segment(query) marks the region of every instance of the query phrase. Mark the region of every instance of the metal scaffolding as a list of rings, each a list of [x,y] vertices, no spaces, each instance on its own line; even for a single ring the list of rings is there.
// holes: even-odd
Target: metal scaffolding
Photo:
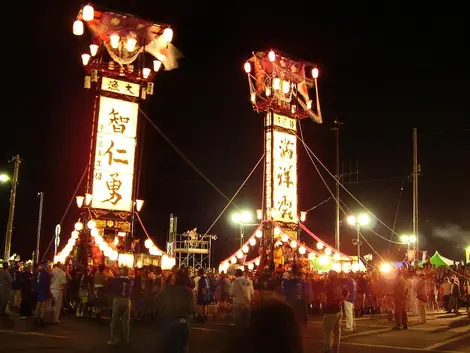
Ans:
[[[187,232],[182,234],[177,234],[173,250],[179,267],[183,266],[195,269],[202,268],[207,269],[211,268],[211,250],[212,240],[216,240],[216,236],[212,235],[198,235],[194,237],[189,236]]]

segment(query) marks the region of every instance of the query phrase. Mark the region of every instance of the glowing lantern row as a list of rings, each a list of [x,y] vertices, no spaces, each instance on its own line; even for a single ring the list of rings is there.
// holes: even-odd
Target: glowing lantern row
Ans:
[[[162,251],[159,250],[156,246],[152,246],[149,250],[149,253],[152,255],[157,256],[161,256],[163,255]]]
[[[88,229],[95,229],[97,225],[95,220],[91,220],[89,221],[88,221],[87,225]]]
[[[71,235],[67,243],[63,249],[54,257],[54,263],[60,262],[65,264],[65,260],[69,257],[72,250],[76,243],[76,240],[79,238],[80,232],[78,231],[83,229],[83,225],[81,222],[77,222],[74,226],[75,230],[71,232]]]
[[[336,262],[332,264],[332,270],[336,271],[337,272],[341,272],[342,266],[341,268],[341,263],[338,263]]]
[[[251,72],[251,64],[249,62],[245,62],[244,67],[244,69],[247,74]]]
[[[146,239],[144,242],[144,246],[148,249],[152,248],[154,245],[152,240],[150,239]]]
[[[87,5],[83,7],[82,13],[82,17],[84,21],[92,21],[94,18],[94,9],[91,5]],[[79,36],[83,35],[84,31],[84,26],[82,21],[77,19],[73,24],[73,34]]]
[[[83,7],[82,12],[82,17],[84,21],[92,21],[94,18],[94,10],[93,6],[89,5],[87,5]]]
[[[288,81],[282,80],[278,77],[274,77],[272,81],[272,88],[277,91],[282,89],[283,94],[289,94],[291,87],[295,87],[295,84]],[[276,59],[276,53],[271,49],[268,54],[268,58],[270,62],[274,62]],[[248,74],[250,74],[252,68],[250,62],[245,62],[244,67],[244,71]],[[319,75],[319,71],[318,68],[313,68],[311,72],[315,82]],[[265,93],[267,97],[271,96],[271,87],[268,85],[266,85]],[[306,106],[308,110],[312,110],[312,103],[311,99],[306,101]],[[251,91],[251,99],[252,103],[256,103],[256,93]],[[300,218],[301,222],[304,222],[306,217],[306,212],[301,212]],[[291,109],[292,114],[295,114],[297,106],[292,104]]]
[[[274,232],[275,236],[281,235],[280,240],[276,241],[275,247],[282,245],[282,243],[287,243],[289,240],[289,236],[283,232],[279,227],[275,227]],[[230,263],[235,264],[239,261],[236,259],[242,259],[244,255],[249,252],[249,247],[245,244],[235,255],[230,258]],[[307,249],[303,246],[299,246],[296,240],[291,240],[289,244],[291,248],[295,249],[298,248],[299,254],[304,256],[307,252]],[[325,248],[324,244],[321,241],[316,244],[317,249],[320,250],[324,249],[325,254],[327,258],[332,254],[332,249],[328,247]],[[255,237],[253,237],[248,240],[248,244],[251,246],[256,246],[256,238],[262,238],[262,230],[258,229],[255,233]],[[338,253],[334,253],[333,258],[334,261],[340,261],[342,256]],[[307,255],[309,260],[313,260],[315,257],[315,253],[311,252]],[[152,242],[150,240],[146,240],[145,246],[148,248],[151,246],[148,242]],[[321,261],[328,263],[330,259],[326,260],[323,256]],[[229,262],[227,260],[226,264],[228,265],[223,268],[228,266]]]
[[[269,50],[268,57],[268,58],[270,62],[274,62],[276,57],[276,55],[274,51],[272,49],[270,52]]]
[[[99,46],[95,44],[91,44],[90,47],[90,53],[92,57],[96,56],[96,55],[98,51]]]
[[[159,71],[159,70],[161,67],[162,63],[158,60],[154,60],[153,63],[154,70],[155,72]]]
[[[323,265],[321,266],[327,265],[330,261],[330,257],[325,255],[323,255],[319,257],[318,261],[319,265]]]
[[[114,49],[118,49],[119,45],[121,42],[122,38],[116,33],[109,35],[110,43],[111,47]],[[132,52],[136,49],[137,43],[137,39],[133,37],[129,37],[126,39],[126,47],[127,51]],[[169,28],[166,28],[163,32],[163,38],[167,43],[171,42],[173,38],[173,30]],[[74,23],[74,34],[78,35],[80,34],[75,34],[80,32],[80,25]],[[83,27],[83,22],[82,25]],[[83,35],[83,30],[82,33]]]
[[[80,231],[83,230],[84,226],[83,223],[79,222],[77,222],[76,224],[75,222],[74,228],[76,231]]]
[[[118,265],[121,266],[125,266],[130,268],[134,267],[134,255],[132,254],[127,254],[123,253],[118,255]]]
[[[168,256],[169,255],[163,255],[161,261],[161,266],[162,270],[171,270],[176,264],[176,258]]]
[[[219,265],[219,272],[227,272],[230,267],[231,264],[234,265],[237,263],[237,259],[234,257],[232,257],[230,261],[225,261]],[[255,262],[250,262],[247,266],[250,271],[254,269],[255,266],[259,266],[260,262],[260,260],[261,259],[257,258],[253,261]]]
[[[119,256],[118,251],[110,247],[101,234],[102,234],[102,230],[96,228],[96,221],[91,220],[87,223],[87,227],[90,229],[90,233],[93,238],[95,243],[102,252],[103,252],[104,256],[108,257],[112,261],[117,261]],[[116,246],[119,242],[116,236],[112,243]]]
[[[134,51],[136,47],[137,41],[135,38],[130,37],[129,39],[128,37],[126,44],[126,48],[129,52],[133,52]]]
[[[156,256],[162,256],[163,254],[161,250],[156,247],[151,239],[146,239],[144,243],[144,246],[148,249],[150,254]]]

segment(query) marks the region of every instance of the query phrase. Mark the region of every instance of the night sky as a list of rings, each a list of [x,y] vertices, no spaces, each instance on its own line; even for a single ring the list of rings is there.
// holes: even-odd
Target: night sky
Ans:
[[[174,44],[185,54],[177,71],[159,73],[155,83],[155,95],[141,107],[184,155],[228,196],[233,195],[262,155],[263,141],[263,116],[252,111],[243,63],[254,50],[276,49],[318,64],[320,71],[319,84],[324,123],[319,125],[307,120],[301,122],[306,142],[317,156],[334,172],[335,148],[334,133],[330,130],[335,119],[342,121],[341,152],[345,173],[356,171],[356,160],[359,166],[358,184],[355,177],[344,179],[352,193],[391,228],[397,215],[395,232],[411,232],[412,208],[412,128],[417,126],[419,134],[420,188],[420,234],[423,246],[432,254],[437,249],[448,258],[463,259],[463,247],[470,245],[470,186],[470,140],[468,27],[456,8],[454,16],[447,17],[437,11],[405,17],[399,8],[313,8],[285,4],[283,9],[271,2],[257,1],[247,6],[237,2],[194,1],[160,2],[120,0],[96,3],[158,22],[170,23],[174,31]],[[44,251],[73,194],[87,163],[91,125],[92,91],[83,89],[83,72],[80,56],[90,43],[72,35],[72,24],[81,5],[79,1],[33,2],[28,9],[18,9],[9,20],[11,39],[7,66],[3,68],[4,109],[0,155],[0,171],[12,173],[11,157],[18,152],[22,158],[12,250],[28,259],[34,249],[38,210],[38,191],[46,193],[41,247]],[[226,200],[195,172],[162,138],[149,124],[145,122],[144,147],[139,197],[146,200],[141,216],[152,237],[163,249],[171,211],[179,217],[179,232],[196,227],[204,233],[226,204]],[[330,194],[299,144],[299,210],[308,209],[328,198]],[[229,220],[234,208],[230,207],[210,233],[218,235],[214,250],[216,262],[236,251],[238,230]],[[326,241],[333,242],[335,203],[331,200],[308,214],[307,226]],[[258,168],[234,202],[240,207],[255,210],[261,206],[262,169]],[[9,185],[0,185],[0,238],[2,253],[8,212]],[[399,249],[366,230],[364,235],[381,254],[400,259]],[[356,253],[351,243],[353,232],[345,223],[341,229],[343,250],[351,254]],[[63,224],[64,233],[69,233],[79,214],[74,201]],[[359,212],[363,209],[342,191],[343,200],[351,210]],[[390,231],[378,223],[373,230],[385,238],[390,238]],[[330,186],[334,185],[331,177],[323,173]],[[372,252],[366,245],[364,253]]]

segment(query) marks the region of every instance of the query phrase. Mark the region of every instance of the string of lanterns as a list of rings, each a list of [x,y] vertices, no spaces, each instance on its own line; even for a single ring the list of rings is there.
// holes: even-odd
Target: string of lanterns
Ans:
[[[109,244],[103,237],[103,230],[97,228],[96,221],[92,220],[89,220],[86,227],[90,230],[90,234],[94,241],[94,242],[103,253],[107,257],[112,261],[118,260],[119,254],[117,250],[111,246]],[[76,241],[80,236],[81,233],[84,229],[84,225],[81,221],[75,222],[74,228],[68,241],[64,248],[55,256],[54,261],[55,263],[60,262],[64,263],[67,258],[69,257],[76,243]],[[118,236],[125,236],[125,232],[119,232],[118,235],[114,239],[112,244],[115,248],[119,242]]]
[[[152,240],[148,238],[148,239],[145,240],[144,245],[149,251],[150,254],[153,255],[157,256],[161,256],[163,255],[163,251],[161,250],[156,246],[154,244]]]
[[[331,255],[333,260],[332,269],[338,271],[350,272],[351,270],[355,272],[359,270],[359,265],[356,263],[351,264],[347,261],[352,261],[351,258],[327,246],[315,236],[309,233],[313,237],[318,240],[316,244],[317,251],[312,249],[292,238],[288,234],[284,233],[278,225],[273,222],[275,226],[274,231],[274,236],[278,239],[275,243],[275,247],[287,243],[292,249],[296,249],[300,255],[307,255],[308,260],[313,261],[318,255],[318,263],[321,267],[329,264],[331,260]],[[260,224],[253,234],[241,248],[220,263],[219,271],[227,271],[230,265],[236,265],[249,252],[250,248],[256,246],[258,239],[262,238],[262,224]],[[244,262],[243,266],[247,266],[249,270],[253,270],[255,266],[259,266],[260,262],[260,256],[248,262]],[[323,254],[319,252],[323,250]],[[340,262],[345,261],[343,264]]]

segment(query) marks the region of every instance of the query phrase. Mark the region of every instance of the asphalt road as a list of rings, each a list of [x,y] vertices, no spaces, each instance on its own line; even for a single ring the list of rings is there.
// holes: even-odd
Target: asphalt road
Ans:
[[[36,328],[32,319],[21,320],[14,314],[7,319],[0,319],[0,353],[21,352],[49,352],[53,353],[64,352],[123,352],[148,353],[161,352],[159,330],[153,323],[135,323],[131,329],[132,342],[128,346],[118,347],[106,345],[109,338],[109,324],[106,320],[102,325],[83,318],[77,318],[72,315],[62,317],[62,324]],[[470,319],[465,315],[458,316],[440,313],[429,313],[427,324],[416,324],[417,318],[411,317],[409,329],[400,331],[391,330],[395,326],[384,317],[364,317],[356,320],[356,330],[352,332],[343,332],[341,347],[341,353],[370,353],[379,352],[383,353],[414,352],[421,351],[451,353],[470,353]],[[209,322],[192,326],[190,353],[221,353],[230,351],[233,334],[233,328],[228,322]],[[309,322],[304,334],[305,353],[323,353],[323,341],[320,317],[312,317]],[[276,332],[272,333],[272,339],[276,340]]]

